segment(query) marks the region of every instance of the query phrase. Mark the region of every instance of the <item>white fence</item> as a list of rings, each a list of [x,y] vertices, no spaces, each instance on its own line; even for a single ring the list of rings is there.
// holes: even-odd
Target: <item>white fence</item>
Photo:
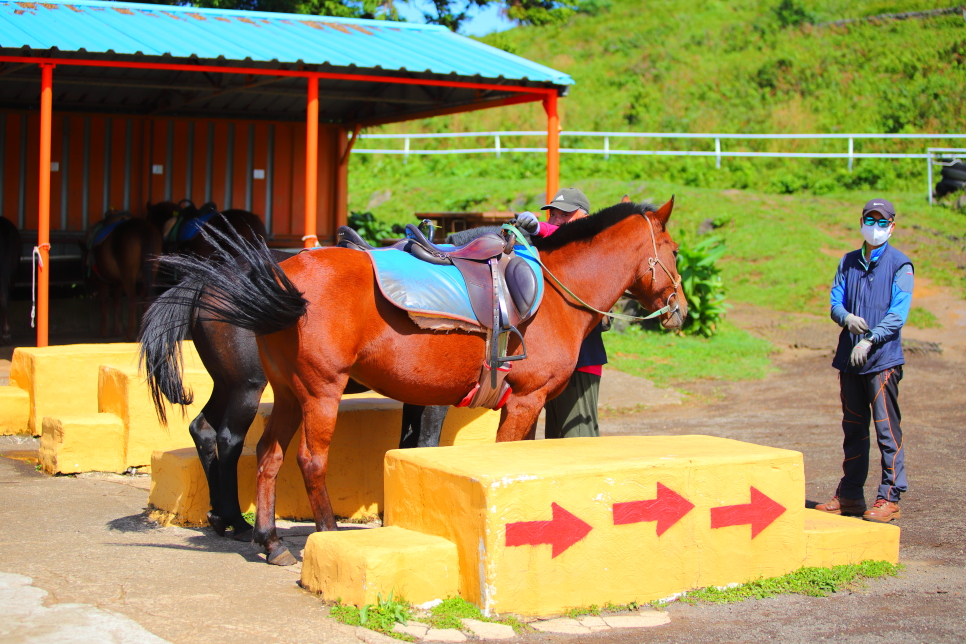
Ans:
[[[611,156],[672,156],[715,157],[716,167],[721,168],[721,158],[782,158],[847,159],[849,171],[853,169],[853,160],[871,158],[894,159],[922,159],[927,161],[929,199],[932,204],[932,167],[934,163],[942,163],[940,159],[966,159],[966,148],[928,148],[924,153],[867,153],[855,152],[855,141],[869,139],[907,140],[912,139],[934,140],[966,139],[966,134],[720,134],[694,133],[644,133],[561,131],[560,138],[594,138],[602,141],[601,148],[560,148],[560,153],[602,155],[605,159]],[[547,147],[513,147],[504,145],[506,138],[535,137],[546,138],[546,131],[503,131],[499,132],[479,132],[428,134],[361,134],[358,138],[364,140],[403,140],[403,148],[354,148],[352,153],[402,155],[407,158],[411,155],[482,154],[493,153],[498,158],[504,153],[546,153]],[[722,141],[773,140],[829,140],[840,140],[848,145],[847,152],[763,152],[722,149]],[[715,150],[676,150],[656,149],[640,150],[612,148],[611,139],[689,139],[713,142]],[[494,139],[494,146],[482,148],[417,149],[411,148],[411,141],[431,139],[488,138]]]

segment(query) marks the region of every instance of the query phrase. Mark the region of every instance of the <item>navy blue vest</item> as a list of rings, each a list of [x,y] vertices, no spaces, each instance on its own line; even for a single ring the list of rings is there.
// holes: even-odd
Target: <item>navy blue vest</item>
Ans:
[[[902,253],[888,244],[876,262],[871,263],[868,270],[861,263],[861,249],[849,253],[843,258],[842,269],[846,284],[845,307],[847,311],[865,319],[871,330],[886,316],[892,300],[892,288],[897,270],[903,265],[913,263]],[[879,372],[904,363],[901,341],[901,330],[881,343],[874,344],[870,351],[868,361],[862,368],[855,368],[848,365],[851,351],[861,338],[850,333],[846,326],[841,333],[832,366],[842,372],[862,374]]]
[[[607,363],[607,357],[602,337],[603,327],[601,322],[590,332],[581,345],[576,368],[591,366],[603,365]]]

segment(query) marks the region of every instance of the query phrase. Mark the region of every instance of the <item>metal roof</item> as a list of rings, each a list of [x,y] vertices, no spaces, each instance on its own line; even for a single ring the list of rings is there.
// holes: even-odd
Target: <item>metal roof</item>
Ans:
[[[384,21],[85,0],[38,2],[0,0],[0,55],[132,61],[360,74],[563,89],[574,83],[570,76],[455,33],[444,27]],[[55,103],[62,109],[92,109],[106,111],[263,118],[304,118],[304,78],[259,77],[253,80],[234,74],[209,75],[180,71],[59,66],[55,72]],[[323,79],[320,86],[322,120],[347,123],[399,116],[513,96],[498,90],[478,90]],[[27,107],[37,99],[35,66],[17,70],[8,63],[0,72],[0,107]]]

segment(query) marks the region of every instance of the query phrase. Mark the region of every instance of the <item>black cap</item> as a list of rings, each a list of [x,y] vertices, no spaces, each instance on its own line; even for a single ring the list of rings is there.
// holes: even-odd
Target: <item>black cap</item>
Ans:
[[[555,208],[568,213],[581,209],[590,214],[590,208],[589,200],[581,190],[573,188],[564,188],[559,190],[551,201],[540,209],[544,210]]]
[[[873,199],[866,203],[863,209],[862,215],[864,216],[871,212],[878,212],[887,217],[888,218],[895,218],[895,210],[892,203],[884,199]]]

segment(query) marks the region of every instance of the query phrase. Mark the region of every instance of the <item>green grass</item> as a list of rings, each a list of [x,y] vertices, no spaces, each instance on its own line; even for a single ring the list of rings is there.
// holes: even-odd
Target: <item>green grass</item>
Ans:
[[[648,378],[660,386],[702,379],[712,378],[731,381],[763,378],[772,370],[769,357],[774,350],[769,342],[755,337],[725,321],[716,335],[709,339],[694,336],[686,337],[668,333],[643,331],[633,328],[623,333],[605,333],[603,337],[611,366],[632,375]]]
[[[496,618],[486,617],[477,606],[459,597],[446,598],[441,604],[431,609],[429,618],[423,620],[434,628],[445,629],[463,629],[462,619],[471,619],[488,622],[504,624],[513,627],[518,633],[526,629],[525,624],[514,617]]]
[[[255,511],[250,511],[248,512],[243,512],[242,517],[250,524],[254,525],[255,519]]]
[[[930,328],[938,328],[942,326],[934,314],[927,310],[921,307],[911,307],[907,321],[907,325],[923,329]]]
[[[346,605],[338,601],[330,608],[330,616],[340,622],[348,625],[365,627],[405,641],[415,640],[410,636],[393,632],[394,625],[398,623],[404,624],[412,617],[413,609],[410,603],[401,598],[394,598],[391,592],[387,599],[382,599],[380,594],[377,604],[366,605],[361,608],[350,605]]]
[[[797,571],[778,577],[761,579],[732,587],[721,588],[709,587],[690,592],[678,599],[687,603],[705,602],[716,603],[726,603],[739,602],[748,599],[761,599],[783,594],[797,594],[818,597],[828,596],[843,589],[859,587],[866,580],[898,575],[903,566],[881,561],[865,561],[858,564],[837,566],[830,568],[802,568]]]

